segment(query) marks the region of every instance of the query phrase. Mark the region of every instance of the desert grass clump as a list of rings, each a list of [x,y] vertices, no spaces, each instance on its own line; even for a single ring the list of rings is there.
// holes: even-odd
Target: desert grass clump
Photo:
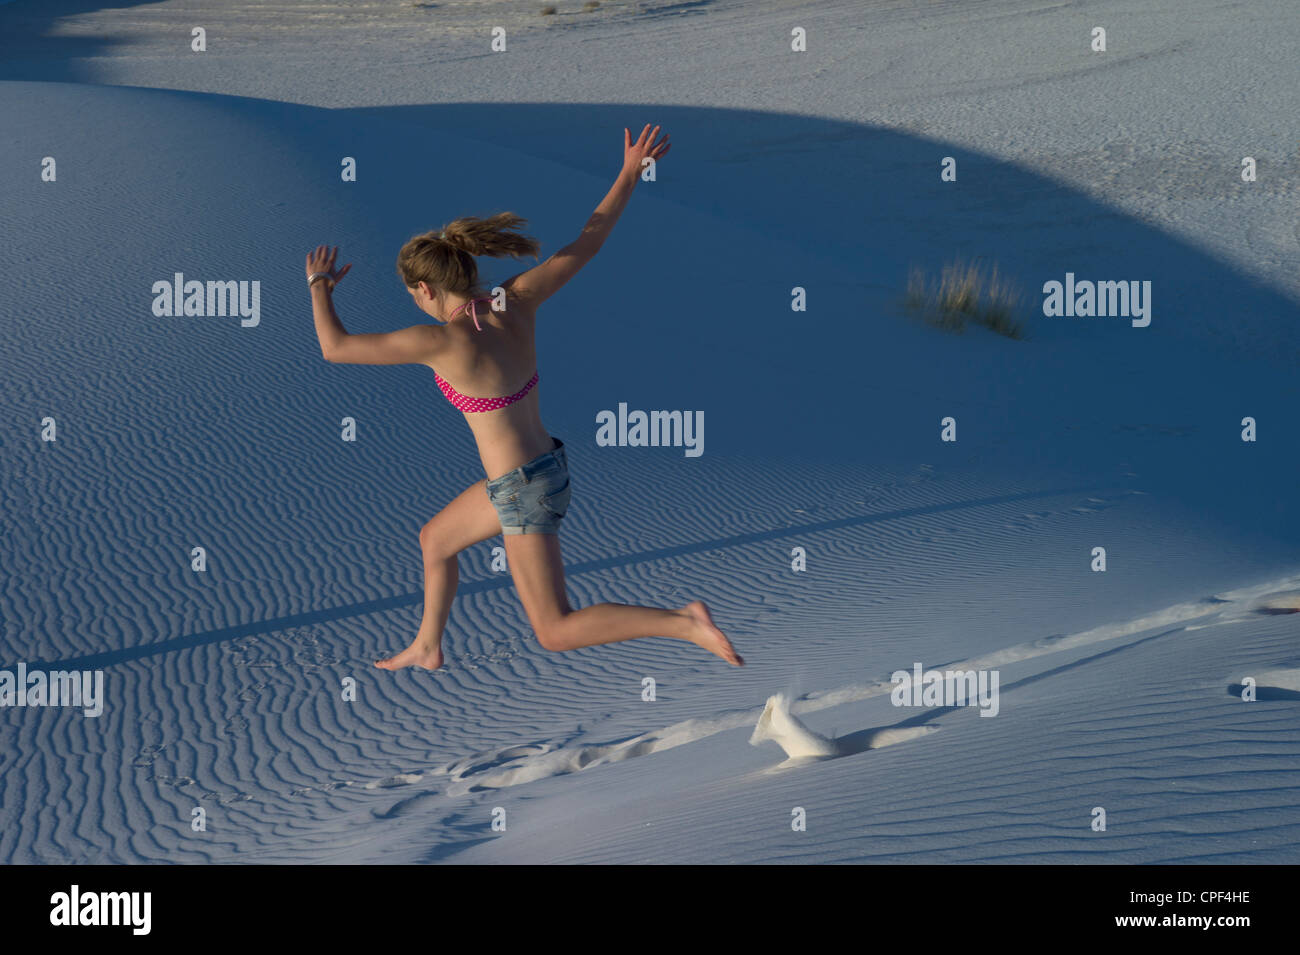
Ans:
[[[590,12],[600,8],[600,4],[599,0],[587,0],[583,6],[583,12]]]
[[[1014,316],[1022,298],[1012,284],[1000,274],[995,264],[988,275],[979,263],[958,261],[943,266],[937,283],[930,281],[919,267],[911,270],[903,300],[904,310],[916,319],[948,332],[961,333],[973,322],[1012,339],[1023,339],[1024,329]]]

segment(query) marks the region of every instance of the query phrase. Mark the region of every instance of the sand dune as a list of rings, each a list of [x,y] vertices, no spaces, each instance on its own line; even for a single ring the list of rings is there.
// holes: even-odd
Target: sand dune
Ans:
[[[0,396],[0,666],[103,673],[103,715],[68,707],[0,705],[0,860],[8,863],[397,862],[1295,862],[1300,809],[1296,666],[1295,319],[1294,142],[1277,133],[1294,105],[1293,65],[1270,46],[1243,66],[1262,24],[1196,0],[1197,16],[1154,11],[1115,21],[1116,57],[1096,62],[1070,45],[1077,13],[1020,0],[932,4],[643,3],[537,24],[529,4],[490,5],[510,28],[515,60],[458,48],[480,39],[483,5],[356,4],[320,4],[322,39],[307,40],[277,4],[228,4],[210,60],[173,52],[171,32],[205,6],[178,0],[105,9],[72,1],[0,10],[0,166],[7,174]],[[515,209],[550,252],[573,237],[616,171],[619,132],[649,106],[677,143],[662,180],[642,188],[598,260],[539,319],[540,392],[547,426],[569,446],[575,492],[562,537],[573,604],[706,602],[749,663],[739,672],[678,641],[652,640],[556,655],[541,650],[488,541],[464,554],[440,672],[385,674],[369,663],[409,641],[422,603],[418,527],[481,474],[470,438],[424,368],[329,365],[319,359],[301,267],[306,248],[337,243],[354,266],[335,302],[351,332],[383,331],[419,321],[392,267],[404,238],[461,214]],[[1051,319],[1028,307],[1023,342],[973,329],[956,337],[908,320],[898,306],[911,265],[937,268],[959,253],[996,259],[1028,295],[1067,272],[1153,281],[1153,324]],[[619,405],[704,411],[706,449],[597,447],[595,416]],[[894,706],[892,674],[914,667],[1000,673],[996,719],[964,706]],[[154,315],[152,286],[175,275],[260,284],[260,318]],[[652,38],[688,64],[713,54],[707,77],[671,59],[653,82],[620,69]],[[784,57],[791,16],[827,41],[812,62]],[[1272,80],[1247,108],[1218,109],[1236,90],[1268,67]],[[1267,174],[1252,193],[1233,178],[1246,150]],[[1278,44],[1296,28],[1293,5],[1267,5]],[[938,160],[958,157],[961,189],[939,192]],[[357,158],[359,181],[339,180],[343,156]],[[1105,834],[1088,826],[1095,805],[1109,808]],[[1258,419],[1259,441],[1241,441],[1242,417]],[[789,310],[794,286],[808,291],[808,312]],[[340,441],[342,418],[357,420],[359,441]],[[956,418],[958,441],[938,440],[944,417]],[[321,93],[327,69],[350,77]],[[513,263],[483,263],[497,281]]]

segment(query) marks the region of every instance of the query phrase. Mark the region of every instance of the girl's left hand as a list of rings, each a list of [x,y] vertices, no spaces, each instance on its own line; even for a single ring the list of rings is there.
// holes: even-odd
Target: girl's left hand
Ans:
[[[306,263],[306,273],[309,279],[313,273],[322,272],[328,274],[330,289],[347,274],[351,267],[351,262],[335,272],[335,264],[338,252],[338,247],[330,248],[322,245],[307,255]]]

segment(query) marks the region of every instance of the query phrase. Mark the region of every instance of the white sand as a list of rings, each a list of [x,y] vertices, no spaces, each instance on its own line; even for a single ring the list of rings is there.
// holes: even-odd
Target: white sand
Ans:
[[[0,708],[0,860],[8,862],[1176,862],[1297,862],[1300,831],[1297,614],[1296,506],[1297,148],[1297,7],[1257,2],[1250,16],[1201,0],[1132,13],[1120,2],[622,2],[540,18],[533,3],[157,3],[99,9],[89,0],[21,0],[0,9],[0,167],[6,181],[0,447],[0,668],[103,669],[107,699],[98,719],[64,708]],[[381,673],[369,661],[405,646],[419,622],[419,526],[480,473],[469,435],[423,369],[327,365],[320,361],[300,266],[309,246],[337,243],[354,266],[335,299],[349,331],[383,331],[420,321],[392,268],[402,240],[459,214],[518,210],[550,252],[575,235],[617,171],[622,126],[662,121],[675,141],[658,183],[643,183],[600,259],[543,309],[538,340],[544,419],[569,447],[575,492],[563,535],[572,602],[707,603],[750,664],[736,671],[690,647],[658,639],[555,655],[538,648],[507,576],[490,571],[490,541],[464,555],[440,673]],[[897,312],[910,265],[935,269],[958,254],[992,258],[1027,292],[1029,340],[943,335]],[[1153,324],[1042,317],[1038,288],[1065,275],[1153,281]],[[618,406],[706,411],[706,453],[595,446],[594,415]],[[890,675],[914,665],[999,670],[1000,712],[892,706]],[[151,284],[178,271],[191,278],[261,281],[260,320],[153,317]],[[747,744],[768,698],[779,693],[809,737],[833,741],[838,756],[783,766],[780,746]],[[808,28],[810,52],[788,53],[791,25]],[[1088,29],[1108,26],[1110,52],[1089,52]],[[958,156],[958,184],[938,182],[939,159]],[[357,156],[360,181],[339,182],[339,157]],[[507,28],[509,52],[488,53],[490,26]],[[809,312],[788,311],[792,286],[808,288]],[[957,444],[937,440],[943,416],[958,418]],[[359,442],[338,441],[341,417],[358,419]],[[188,52],[194,25],[207,27],[209,52]],[[1244,155],[1259,160],[1258,183],[1237,176]],[[210,554],[205,575],[188,569],[196,543]],[[44,417],[58,421],[56,444],[36,440]],[[57,158],[58,183],[39,181],[44,156]],[[1258,442],[1238,438],[1245,415],[1259,420]],[[808,571],[791,572],[791,548],[807,549]],[[1095,546],[1109,555],[1105,574],[1088,569]]]

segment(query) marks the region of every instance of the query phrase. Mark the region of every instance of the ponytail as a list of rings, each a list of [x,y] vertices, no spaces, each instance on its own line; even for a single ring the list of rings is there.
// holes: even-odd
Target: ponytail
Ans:
[[[528,221],[513,213],[503,212],[485,218],[463,217],[454,220],[440,229],[417,235],[404,244],[397,257],[397,272],[410,289],[423,282],[446,293],[465,295],[480,293],[477,264],[474,259],[479,256],[520,258],[526,256],[537,258],[541,246],[537,240],[518,231]]]

